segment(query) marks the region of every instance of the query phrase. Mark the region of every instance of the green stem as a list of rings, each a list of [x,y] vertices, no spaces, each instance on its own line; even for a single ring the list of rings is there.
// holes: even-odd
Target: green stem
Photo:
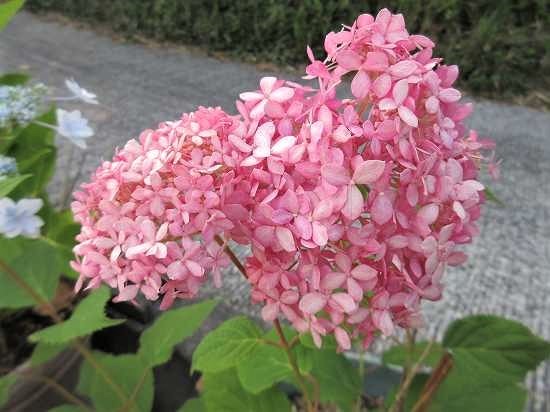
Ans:
[[[59,316],[57,312],[50,302],[43,298],[13,269],[0,258],[0,270],[7,274],[10,279],[33,299],[38,306],[42,307],[55,323],[62,323],[63,319]],[[103,378],[106,382],[123,402],[127,402],[127,396],[120,386],[114,381],[110,375],[95,358],[91,350],[90,350],[77,339],[72,342],[72,345],[83,357]]]
[[[311,401],[308,391],[304,376],[301,374],[294,355],[285,336],[279,321],[277,318],[273,322],[281,343],[281,346],[285,352],[287,356],[290,365],[293,371],[294,376],[303,393],[304,398],[308,412],[316,412],[318,409],[315,403]]]

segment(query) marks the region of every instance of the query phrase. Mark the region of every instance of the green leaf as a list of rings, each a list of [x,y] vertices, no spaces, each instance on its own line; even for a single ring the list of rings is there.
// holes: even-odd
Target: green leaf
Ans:
[[[457,349],[466,349],[469,354],[484,363],[497,369],[502,373],[508,374],[513,381],[522,380],[527,372],[536,368],[538,364],[550,356],[550,343],[536,336],[525,326],[517,322],[495,316],[479,315],[469,317],[453,322],[446,331],[443,341],[444,346],[452,349],[454,355]]]
[[[387,350],[383,355],[383,362],[386,364],[390,364],[404,366],[408,364],[409,351],[406,345],[396,345]],[[443,347],[438,343],[434,342],[431,347],[430,351],[422,364],[433,368],[443,355],[445,351]],[[417,363],[421,355],[428,344],[428,342],[419,342],[414,345],[411,361],[413,364]]]
[[[153,325],[143,332],[140,339],[140,347],[138,353],[149,367],[152,367],[164,363],[169,360],[174,346],[193,334],[210,314],[217,304],[215,300],[205,300],[205,301],[192,305],[182,307],[165,312],[157,318]]]
[[[6,73],[2,75],[0,75],[0,85],[11,86],[22,85],[26,83],[27,83],[30,78],[30,76],[24,73]]]
[[[183,406],[179,408],[177,412],[206,412],[206,408],[202,399],[200,398],[193,398],[188,400],[187,400]]]
[[[4,3],[0,3],[0,31],[4,29],[5,27],[17,12],[24,4],[24,0],[12,0]]]
[[[136,355],[122,355],[116,356],[94,352],[94,357],[103,370],[107,372],[115,383],[119,385],[127,398],[136,393],[134,404],[133,408],[126,409],[130,411],[139,411],[148,412],[152,410],[154,387],[153,375],[151,369],[147,368],[140,357]],[[101,374],[86,361],[81,368],[78,388],[79,392],[90,397],[93,402],[96,411],[117,411],[125,404],[120,398],[117,393]]]
[[[44,227],[47,239],[51,241],[58,250],[63,259],[64,265],[62,269],[62,273],[69,278],[75,279],[79,276],[70,265],[70,261],[74,259],[73,247],[76,245],[76,237],[80,231],[80,225],[74,221],[72,213],[69,209],[57,211],[50,207],[50,209],[44,217],[46,223]],[[46,201],[43,210],[47,207]]]
[[[360,377],[357,369],[342,354],[338,354],[331,350],[318,350],[313,352],[313,366],[312,373],[319,383],[322,402],[332,402],[338,405],[344,411],[349,411],[352,407],[360,394],[362,389]]]
[[[70,318],[61,324],[54,325],[34,333],[29,337],[30,341],[51,343],[55,344],[68,342],[76,338],[84,336],[101,329],[122,323],[122,319],[110,319],[105,316],[105,304],[110,298],[110,292],[106,287],[102,287],[89,295],[79,304]]]
[[[8,400],[9,396],[9,391],[12,384],[17,380],[15,375],[11,374],[9,374],[4,376],[0,377],[0,406],[4,404]]]
[[[59,279],[60,271],[63,263],[57,250],[43,239],[30,239],[19,237],[12,239],[0,238],[0,258],[28,284],[38,296],[48,301],[54,296]],[[6,273],[0,270],[0,305],[4,308],[19,308],[27,306],[34,306],[37,302]]]
[[[430,412],[484,412],[488,411],[511,412],[522,412],[526,399],[526,391],[517,383],[509,380],[509,376],[498,369],[498,365],[488,365],[484,360],[477,357],[465,349],[456,349],[453,354],[454,366],[435,394],[430,407]]]
[[[68,347],[66,344],[50,344],[42,342],[39,342],[34,349],[31,357],[30,362],[31,366],[36,366],[48,361],[52,359]]]
[[[6,177],[0,181],[0,197],[5,197],[9,194],[21,183],[27,179],[32,176],[29,174],[24,174],[26,175],[21,175]]]
[[[292,377],[293,372],[286,355],[282,348],[278,348],[271,345],[262,344],[257,346],[243,359],[237,364],[237,373],[240,381],[244,389],[250,393],[257,394],[271,387],[275,384],[288,378]]]
[[[55,167],[56,153],[56,148],[54,142],[55,133],[52,129],[35,123],[30,123],[19,132],[15,138],[13,145],[10,149],[9,155],[16,158],[20,174],[28,173],[32,174],[32,178],[27,180],[17,188],[16,194],[21,197],[31,195],[36,196],[42,192],[53,175]],[[37,121],[48,124],[55,125],[56,121],[55,111],[53,109],[36,119]]]
[[[291,406],[286,396],[279,389],[272,388],[256,394],[252,394],[245,391],[240,384],[236,373],[234,369],[228,369],[220,373],[213,374],[208,373],[203,376],[204,390],[202,394],[202,398],[207,412],[216,412],[220,411],[229,412],[283,412],[291,410]]]
[[[203,372],[219,372],[232,367],[249,355],[257,346],[260,342],[261,335],[262,331],[255,323],[243,316],[230,319],[214,330],[206,335],[193,354],[192,361],[192,370],[199,370]]]

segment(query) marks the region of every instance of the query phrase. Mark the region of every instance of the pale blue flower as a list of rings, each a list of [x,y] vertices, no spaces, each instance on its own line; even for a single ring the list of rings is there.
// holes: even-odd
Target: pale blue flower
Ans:
[[[4,86],[0,87],[0,127],[8,126],[12,122],[23,124],[27,123],[37,116],[44,105],[44,97],[47,89],[42,83],[30,86]]]
[[[0,233],[8,238],[13,238],[20,235],[25,237],[34,238],[40,236],[40,228],[44,223],[42,219],[35,214],[43,207],[43,199],[22,199],[16,202],[9,198],[0,198]]]
[[[66,79],[65,82],[66,87],[70,90],[73,95],[73,97],[82,101],[89,104],[98,104],[97,97],[96,95],[83,88],[73,79]]]
[[[17,173],[17,164],[15,159],[11,157],[0,155],[0,180],[7,175],[13,174]]]
[[[79,110],[70,111],[66,111],[62,109],[56,109],[57,119],[57,132],[62,136],[68,139],[77,146],[83,149],[86,149],[86,139],[94,135],[94,132],[92,128],[88,126],[88,120],[84,118]]]

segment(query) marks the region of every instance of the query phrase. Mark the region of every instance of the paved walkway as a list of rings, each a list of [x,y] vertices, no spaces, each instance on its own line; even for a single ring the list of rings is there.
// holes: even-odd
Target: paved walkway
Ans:
[[[180,112],[193,110],[197,105],[219,105],[234,113],[233,102],[240,91],[255,89],[259,78],[267,73],[260,72],[253,66],[216,60],[178,48],[149,48],[139,45],[118,43],[89,31],[82,31],[57,23],[45,22],[27,13],[21,13],[0,37],[0,70],[25,69],[50,86],[62,87],[64,78],[73,77],[85,87],[97,93],[102,105],[96,108],[86,107],[86,113],[98,131],[85,158],[77,156],[69,165],[66,145],[60,141],[62,154],[52,192],[58,195],[56,189],[68,170],[73,175],[82,164],[85,179],[101,159],[111,157],[115,146],[119,146],[145,128],[153,127],[161,121],[178,117]],[[448,273],[446,295],[442,302],[425,306],[430,335],[441,335],[449,321],[471,313],[493,313],[522,321],[543,337],[550,338],[550,115],[521,107],[484,102],[476,102],[476,111],[469,123],[482,134],[490,136],[498,142],[498,154],[503,160],[503,178],[493,188],[506,205],[502,208],[489,206],[482,221],[482,235],[468,251],[471,258],[466,266]],[[534,395],[533,411],[550,412],[550,365],[546,363],[530,376],[528,384]],[[246,285],[236,276],[227,276],[222,293],[225,302],[246,312],[257,314],[259,310],[248,305]]]

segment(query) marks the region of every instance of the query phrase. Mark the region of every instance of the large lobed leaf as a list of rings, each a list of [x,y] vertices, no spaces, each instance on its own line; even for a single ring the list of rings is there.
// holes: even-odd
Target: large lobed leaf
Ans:
[[[110,298],[110,292],[106,287],[102,287],[89,295],[79,304],[70,318],[64,322],[41,330],[31,335],[29,339],[35,342],[44,342],[52,344],[66,343],[76,338],[84,336],[101,329],[121,323],[124,320],[118,319],[110,319],[105,316],[105,304]]]
[[[207,412],[216,412],[220,411],[229,412],[283,412],[291,410],[290,403],[284,393],[274,388],[265,390],[256,394],[252,394],[244,390],[240,383],[235,370],[233,369],[227,369],[222,372],[205,374],[203,378],[204,390],[201,397]]]
[[[216,373],[232,367],[244,359],[260,344],[260,340],[262,333],[261,329],[253,322],[244,316],[238,316],[227,321],[204,337],[204,338],[195,351],[192,358],[192,369],[204,372],[209,372]]]
[[[116,356],[105,354],[94,353],[95,359],[102,369],[106,371],[121,389],[127,399],[133,397],[133,402],[123,401],[117,393],[101,374],[86,361],[81,368],[78,386],[78,391],[87,396],[92,400],[95,410],[100,411],[114,411],[121,410],[124,405],[127,412],[148,412],[152,410],[154,390],[154,384],[152,370],[146,366],[138,355],[122,355]]]
[[[193,334],[210,314],[217,304],[216,300],[206,300],[199,303],[175,309],[165,312],[157,318],[153,325],[143,332],[140,338],[140,347],[138,353],[148,367],[152,367],[168,361],[175,345]]]
[[[0,238],[0,259],[4,262],[41,298],[49,301],[55,293],[63,263],[57,249],[44,239],[30,239],[19,237],[12,239]],[[37,303],[28,292],[22,289],[8,274],[0,269],[0,307],[13,309],[36,305]]]

